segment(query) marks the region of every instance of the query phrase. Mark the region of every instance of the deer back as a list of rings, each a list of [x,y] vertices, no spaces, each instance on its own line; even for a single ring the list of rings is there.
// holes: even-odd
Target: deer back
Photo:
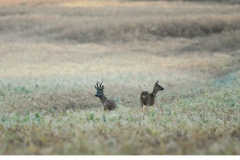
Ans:
[[[104,104],[104,108],[105,112],[107,110],[114,110],[116,107],[116,105],[114,101],[110,99],[108,99],[104,102],[103,106]]]

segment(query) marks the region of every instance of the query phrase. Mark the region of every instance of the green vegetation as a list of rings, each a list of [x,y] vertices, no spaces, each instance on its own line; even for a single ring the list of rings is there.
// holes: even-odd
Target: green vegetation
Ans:
[[[240,72],[239,68],[240,60],[239,36],[240,31],[239,6],[222,3],[161,2],[157,1],[145,2],[131,2],[117,3],[112,2],[114,7],[97,6],[104,2],[98,2],[96,6],[84,7],[77,5],[73,8],[62,5],[31,7],[27,6],[1,7],[0,12],[0,114],[0,154],[140,154],[240,154],[240,117]],[[105,95],[115,101],[117,106],[116,110],[109,112],[104,112],[103,107],[99,99],[95,97],[95,90],[93,85],[103,78],[104,82]],[[151,91],[156,80],[165,88],[164,92],[159,92],[154,106],[141,108],[139,96],[143,90]],[[126,3],[132,6],[124,6]]]

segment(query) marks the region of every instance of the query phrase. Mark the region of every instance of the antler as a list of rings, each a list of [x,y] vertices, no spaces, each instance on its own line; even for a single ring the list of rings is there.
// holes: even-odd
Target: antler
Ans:
[[[99,88],[100,88],[104,85],[102,85],[103,81],[103,78],[101,83],[100,84],[97,80],[96,86]],[[99,84],[99,85],[98,86],[98,84]]]
[[[103,80],[102,78],[102,81],[100,85],[101,88],[103,81]]]
[[[96,86],[99,87],[98,85],[99,83],[97,80]]]

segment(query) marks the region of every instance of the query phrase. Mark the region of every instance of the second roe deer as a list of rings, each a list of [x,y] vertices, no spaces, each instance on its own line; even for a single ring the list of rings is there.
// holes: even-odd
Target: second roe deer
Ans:
[[[154,105],[156,95],[158,91],[163,90],[165,89],[157,83],[159,82],[157,81],[154,86],[152,93],[150,95],[147,91],[143,91],[140,96],[141,107],[142,106],[143,108],[143,105],[150,106]]]
[[[102,84],[104,82],[101,82],[101,85],[97,80],[96,86],[95,84],[94,86],[97,91],[95,96],[100,98],[101,101],[104,107],[104,111],[109,110],[114,110],[116,107],[116,105],[114,101],[105,97],[104,92],[103,94],[104,86]]]

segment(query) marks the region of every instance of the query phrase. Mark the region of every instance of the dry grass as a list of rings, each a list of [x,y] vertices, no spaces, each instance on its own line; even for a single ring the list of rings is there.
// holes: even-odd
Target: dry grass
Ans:
[[[239,118],[240,106],[240,76],[239,65],[240,60],[239,35],[240,29],[239,6],[214,3],[165,2],[127,2],[111,1],[111,7],[106,7],[105,2],[99,1],[95,4],[88,1],[71,1],[66,2],[52,1],[51,8],[44,0],[38,8],[32,0],[20,7],[20,1],[11,1],[15,6],[7,6],[7,1],[2,1],[6,6],[0,8],[0,78],[0,141],[1,145],[0,154],[172,154],[240,154],[240,146],[238,142],[240,137]],[[93,85],[102,78],[104,79],[105,91],[106,96],[114,99],[117,105],[117,109],[110,112],[104,112],[100,100],[94,97],[95,91]],[[158,94],[155,106],[147,108],[140,108],[139,94],[144,90],[151,91],[156,80],[160,80],[160,84],[166,89]]]
[[[1,10],[0,32],[4,35],[8,34],[4,39],[9,39],[9,34],[13,32],[14,33],[14,39],[19,38],[21,42],[23,38],[33,41],[70,42],[87,43],[119,42],[124,43],[132,41],[155,41],[162,40],[163,37],[182,37],[187,38],[202,37],[231,31],[230,37],[233,35],[240,29],[239,6],[219,5],[220,4],[211,5],[203,4],[198,6],[195,4],[179,2],[174,3],[156,2],[158,5],[153,6],[149,5],[138,7],[131,6],[118,8],[119,7],[109,7],[91,8],[77,7],[73,8],[59,7],[35,7],[34,9],[27,7],[14,7],[10,10],[4,6]],[[235,44],[240,43],[237,38]],[[49,19],[45,19],[47,15]]]

